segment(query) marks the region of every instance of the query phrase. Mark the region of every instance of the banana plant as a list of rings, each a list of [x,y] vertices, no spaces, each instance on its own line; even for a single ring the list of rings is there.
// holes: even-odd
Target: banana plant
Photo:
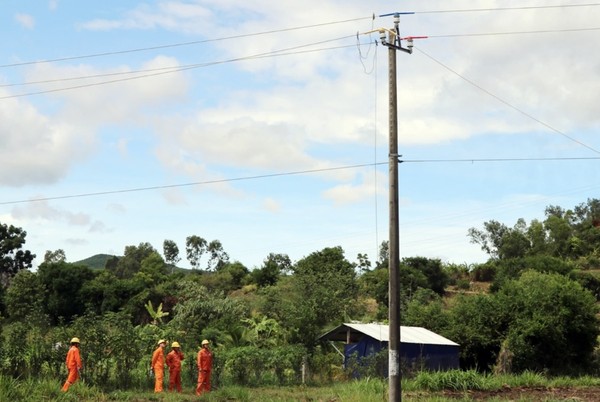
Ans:
[[[145,307],[149,314],[152,319],[152,323],[153,325],[157,325],[162,322],[162,318],[168,316],[170,312],[163,312],[162,307],[162,303],[159,304],[155,310],[150,300],[148,300],[148,301],[145,305]]]

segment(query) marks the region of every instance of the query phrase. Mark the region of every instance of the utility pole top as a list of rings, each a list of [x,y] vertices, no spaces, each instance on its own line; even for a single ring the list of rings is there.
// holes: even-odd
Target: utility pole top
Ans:
[[[379,17],[384,17],[391,16],[398,17],[401,15],[406,15],[415,14],[415,12],[395,12],[391,13],[383,14],[379,15]]]
[[[415,39],[423,39],[428,37],[426,36],[414,36],[400,37],[399,27],[400,15],[407,15],[414,14],[414,12],[394,12],[392,13],[382,14],[378,17],[394,16],[394,29],[383,28],[379,28],[362,33],[367,34],[377,32],[380,34],[380,40],[382,45],[411,54],[414,46],[413,41]],[[402,47],[401,43],[402,39],[407,41],[407,47]]]

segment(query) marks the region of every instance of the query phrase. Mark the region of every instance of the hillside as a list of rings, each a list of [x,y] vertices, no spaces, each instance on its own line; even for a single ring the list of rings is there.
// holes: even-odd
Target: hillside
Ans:
[[[117,256],[105,254],[98,254],[79,261],[74,262],[74,264],[83,265],[91,269],[96,270],[100,270],[104,269],[108,260],[115,257],[122,258],[121,256]],[[172,270],[175,272],[191,273],[193,271],[185,268],[175,267],[170,266],[172,265],[167,265],[168,272],[172,272]]]
[[[73,264],[84,265],[91,269],[104,269],[107,261],[116,256],[105,254],[98,254],[76,262]]]

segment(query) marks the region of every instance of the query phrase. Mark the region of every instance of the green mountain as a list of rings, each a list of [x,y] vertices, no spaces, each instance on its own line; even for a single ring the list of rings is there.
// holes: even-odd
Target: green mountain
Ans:
[[[108,260],[115,257],[114,255],[102,254],[97,254],[88,258],[75,262],[75,264],[84,265],[91,269],[104,269]]]

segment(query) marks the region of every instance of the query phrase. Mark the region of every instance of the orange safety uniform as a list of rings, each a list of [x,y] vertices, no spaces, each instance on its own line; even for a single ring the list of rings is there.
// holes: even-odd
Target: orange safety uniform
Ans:
[[[76,345],[72,345],[69,350],[66,357],[66,365],[69,373],[67,379],[62,388],[62,391],[65,392],[69,389],[69,387],[77,381],[79,377],[79,371],[82,367],[81,359],[79,349]]]
[[[165,359],[164,355],[163,348],[160,346],[153,352],[151,364],[151,369],[153,370],[155,378],[155,382],[154,393],[163,392],[164,370]]]
[[[166,363],[169,368],[169,391],[172,391],[176,388],[178,392],[182,392],[181,379],[181,361],[184,360],[184,354],[179,350],[172,349],[167,355],[166,358]]]
[[[213,358],[212,354],[208,348],[203,347],[197,354],[198,380],[196,391],[196,395],[200,395],[204,392],[209,392],[211,389],[211,384],[210,380],[212,368],[212,362]]]

